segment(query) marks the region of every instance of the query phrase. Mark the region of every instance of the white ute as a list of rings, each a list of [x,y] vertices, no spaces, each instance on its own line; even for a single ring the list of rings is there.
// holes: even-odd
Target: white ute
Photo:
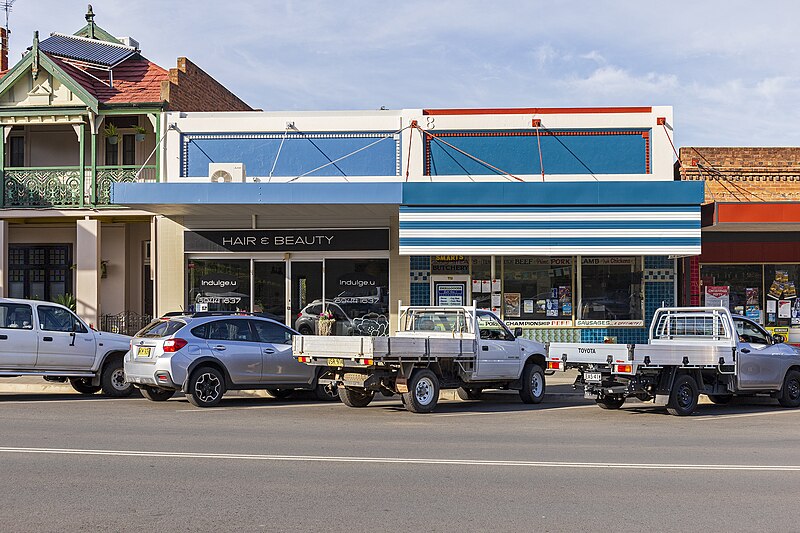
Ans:
[[[101,390],[107,395],[120,397],[132,394],[133,386],[125,382],[123,366],[123,355],[129,350],[131,337],[112,333],[94,331],[82,320],[66,307],[54,303],[34,300],[10,299],[0,299],[0,377],[41,376],[47,380],[63,382],[68,380],[74,389],[83,394],[93,394]]]
[[[594,399],[602,409],[619,409],[629,397],[667,407],[668,412],[675,415],[689,415],[697,408],[699,394],[705,394],[715,404],[726,404],[736,395],[767,395],[776,399],[784,407],[800,407],[800,350],[778,341],[756,323],[744,317],[732,316],[728,308],[707,307],[661,308],[656,311],[651,325],[648,344],[552,343],[548,345],[547,367],[551,370],[579,369],[579,373],[574,386],[583,386],[586,398]]]
[[[440,389],[457,389],[462,399],[478,399],[484,389],[516,389],[524,403],[540,403],[545,393],[545,349],[543,344],[521,338],[521,328],[512,333],[498,317],[489,311],[468,307],[400,306],[398,332],[388,337],[348,336],[294,336],[293,341],[293,354],[298,361],[312,365],[329,367],[319,379],[338,387],[340,399],[349,407],[366,407],[372,400],[376,392],[389,396],[399,392],[407,410],[416,413],[427,413],[434,410],[438,402]]]

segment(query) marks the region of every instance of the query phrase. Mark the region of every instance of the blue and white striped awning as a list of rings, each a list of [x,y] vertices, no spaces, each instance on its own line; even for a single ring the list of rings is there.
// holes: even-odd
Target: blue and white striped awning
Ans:
[[[699,255],[701,250],[701,222],[699,205],[673,206],[617,206],[524,207],[504,206],[482,207],[415,207],[401,206],[399,216],[399,255],[437,255],[441,254],[476,255]]]

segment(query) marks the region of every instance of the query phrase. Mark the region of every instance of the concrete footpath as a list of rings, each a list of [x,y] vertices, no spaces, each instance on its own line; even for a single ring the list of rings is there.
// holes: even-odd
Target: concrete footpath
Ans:
[[[35,394],[39,393],[54,394],[79,394],[67,383],[49,382],[40,377],[18,377],[14,378],[0,378],[0,394]],[[546,396],[555,399],[575,399],[583,397],[582,391],[573,389],[572,385],[577,374],[574,370],[560,372],[546,377]],[[272,398],[265,390],[240,390],[226,392],[226,396],[260,397]],[[455,390],[443,390],[440,394],[440,400],[459,400]],[[508,391],[496,390],[490,394],[511,394],[518,395],[517,391]]]

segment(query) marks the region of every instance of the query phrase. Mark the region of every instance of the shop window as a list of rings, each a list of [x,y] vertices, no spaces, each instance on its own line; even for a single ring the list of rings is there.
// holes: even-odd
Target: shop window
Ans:
[[[275,261],[271,262],[256,262],[254,266],[254,299],[253,312],[284,323],[286,319],[285,297],[286,289],[286,264],[282,261]]]
[[[715,265],[703,264],[700,269],[701,287],[701,302],[702,306],[725,307],[735,314],[747,316],[759,323],[763,323],[764,316],[763,273],[762,265]]]
[[[507,320],[529,320],[546,321],[571,320],[573,313],[573,259],[569,257],[523,257],[505,256],[503,260],[503,317]]]
[[[188,306],[190,310],[225,311],[231,311],[250,312],[250,260],[242,260],[188,259],[187,267]]]
[[[470,258],[470,271],[472,283],[472,290],[471,292],[472,298],[476,303],[478,308],[488,309],[491,308],[491,261],[491,256],[474,256]],[[499,268],[496,275],[499,277]]]
[[[8,296],[14,298],[27,298],[53,301],[58,296],[71,292],[72,282],[72,273],[70,261],[70,245],[52,246],[38,246],[18,245],[9,247],[9,272],[8,276],[9,288]]]
[[[389,335],[389,261],[384,259],[332,259],[325,262],[325,282],[326,306],[336,320],[335,333],[342,335]]]
[[[608,325],[638,325],[629,322],[643,321],[644,309],[644,300],[642,280],[642,258],[628,257],[582,257],[581,262],[581,290],[580,313],[581,325],[590,325],[594,322],[608,323]],[[626,321],[630,324],[614,324]]]
[[[765,325],[770,326],[779,326],[800,325],[800,301],[797,297],[797,291],[800,284],[800,265],[780,264],[766,264],[764,269],[765,315]]]

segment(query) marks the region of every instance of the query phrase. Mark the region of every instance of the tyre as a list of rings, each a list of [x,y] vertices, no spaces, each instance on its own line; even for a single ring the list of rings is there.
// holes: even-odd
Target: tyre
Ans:
[[[713,395],[708,395],[709,400],[714,404],[723,405],[730,403],[733,399],[733,395],[729,394],[715,394]]]
[[[298,330],[298,332],[302,335],[313,335],[313,331],[310,327],[306,325],[302,325]]]
[[[671,415],[684,416],[691,415],[697,407],[699,396],[698,388],[694,378],[685,374],[676,378],[672,388],[667,406],[667,410]]]
[[[73,389],[82,394],[89,395],[94,394],[101,390],[100,386],[91,385],[91,380],[84,378],[70,378],[69,382]]]
[[[545,392],[546,383],[543,369],[538,364],[526,364],[523,371],[522,380],[522,387],[519,392],[520,397],[523,403],[530,404],[539,404],[543,399]]]
[[[313,390],[313,395],[316,400],[321,401],[338,401],[339,399],[338,391],[336,386],[330,386],[321,384],[317,384],[317,386]]]
[[[201,367],[193,372],[189,380],[188,395],[188,399],[191,404],[200,407],[213,407],[219,403],[225,391],[224,377],[220,371],[212,367]]]
[[[119,357],[115,357],[104,364],[100,382],[103,394],[114,397],[126,397],[131,395],[134,389],[133,385],[125,382],[125,378],[123,360]]]
[[[778,399],[781,406],[793,408],[800,407],[800,373],[796,370],[789,370],[786,375]]]
[[[374,392],[367,390],[342,387],[338,387],[338,395],[341,401],[347,406],[356,408],[367,407],[374,397]]]
[[[408,382],[408,392],[404,394],[406,409],[413,413],[428,413],[433,411],[438,403],[440,386],[439,380],[433,371],[426,369],[417,369],[412,373],[411,378]]]
[[[141,394],[147,399],[151,401],[157,402],[161,402],[166,401],[173,397],[176,391],[174,390],[162,389],[154,387],[142,387],[140,390]]]
[[[293,389],[265,389],[273,398],[280,399],[286,399],[290,397],[294,391]]]
[[[456,390],[458,397],[462,400],[477,400],[481,399],[482,395],[482,388],[470,388],[460,387]]]
[[[597,398],[595,401],[598,406],[603,409],[620,409],[625,402],[625,397],[604,397],[602,398]]]

